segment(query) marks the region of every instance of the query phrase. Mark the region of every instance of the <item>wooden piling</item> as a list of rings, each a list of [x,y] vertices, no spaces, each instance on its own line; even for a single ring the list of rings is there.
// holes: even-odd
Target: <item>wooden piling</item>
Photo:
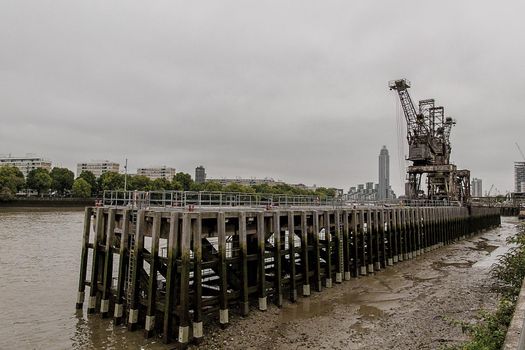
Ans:
[[[316,210],[312,212],[313,218],[313,230],[312,234],[314,249],[314,281],[315,287],[318,292],[322,292],[321,275],[321,262],[319,236],[320,231],[319,226],[319,214]]]
[[[145,338],[150,338],[153,334],[155,327],[156,301],[157,295],[157,275],[159,260],[158,254],[161,224],[161,213],[156,211],[153,215],[153,224],[152,231],[151,250],[149,256],[149,263],[150,265],[147,292],[147,305],[144,335]]]
[[[227,326],[229,322],[228,297],[228,288],[227,269],[226,246],[226,229],[225,212],[219,212],[217,217],[218,237],[219,268],[219,276],[220,280],[219,289],[219,302],[220,306],[219,315],[220,316],[219,320],[220,324],[223,328]]]
[[[295,302],[298,296],[297,292],[296,273],[296,256],[295,241],[295,217],[293,211],[289,211],[287,214],[288,228],[288,243],[289,251],[288,249],[289,263],[289,298],[291,302]]]
[[[116,326],[122,323],[124,314],[124,307],[123,307],[125,299],[124,290],[129,259],[128,240],[130,233],[130,209],[124,209],[122,214],[121,235],[120,239],[119,256],[118,278],[117,283],[115,299],[114,316],[114,322]]]
[[[273,254],[274,262],[274,302],[276,306],[281,307],[283,302],[282,289],[282,266],[281,245],[282,243],[281,236],[280,215],[278,211],[273,212],[273,224],[274,246],[274,256]]]
[[[242,316],[247,316],[249,312],[249,302],[248,279],[248,263],[247,259],[248,253],[247,246],[246,217],[246,213],[243,211],[239,211],[239,244],[241,264],[241,303],[240,307]]]
[[[106,227],[106,231],[105,254],[104,265],[102,294],[101,307],[100,311],[103,318],[107,318],[109,311],[109,299],[111,292],[112,283],[113,261],[113,245],[115,225],[115,208],[110,208],[108,212]]]
[[[82,309],[85,298],[85,290],[87,270],[88,257],[89,249],[89,240],[91,227],[91,223],[92,209],[88,207],[89,208],[85,208],[84,215],[84,221],[82,239],[82,246],[80,262],[80,268],[76,309]]]
[[[132,331],[136,330],[139,318],[140,302],[140,294],[141,288],[140,284],[143,267],[143,255],[145,223],[145,210],[139,210],[137,214],[137,219],[136,230],[134,238],[134,247],[132,259],[133,261],[133,267],[131,273],[131,285],[128,286],[129,290],[129,302],[128,309],[129,307],[128,322],[128,330]]]
[[[190,213],[184,212],[182,215],[182,230],[181,234],[180,257],[181,264],[180,281],[180,295],[179,318],[179,323],[178,342],[181,347],[185,347],[189,341],[189,328],[190,324],[189,309],[189,303],[190,261],[191,228],[191,220]],[[218,221],[219,238],[221,229],[220,220],[216,220]],[[224,216],[223,212],[218,214]],[[222,305],[222,299],[221,301],[221,307]]]
[[[365,219],[365,210],[360,210],[359,213],[360,237],[360,248],[361,252],[360,267],[360,275],[367,275],[368,259],[369,255],[367,251],[368,236],[368,232],[367,223]]]
[[[266,242],[265,233],[265,219],[264,212],[257,212],[257,227],[258,249],[258,284],[259,306],[259,310],[263,311],[267,311],[267,292],[266,288],[265,255],[265,246]]]
[[[325,264],[325,285],[328,289],[332,287],[332,234],[330,218],[330,214],[327,210],[323,214],[324,219],[325,237],[325,243],[326,247],[325,250],[326,254],[325,259],[326,263]]]
[[[335,240],[336,260],[337,264],[336,269],[336,276],[335,283],[342,283],[343,279],[344,267],[344,252],[343,237],[343,233],[341,229],[341,213],[339,210],[335,210],[334,213],[335,217],[334,219],[335,227],[334,232]]]
[[[301,249],[302,251],[301,260],[303,279],[303,296],[306,297],[310,296],[310,280],[309,257],[309,242],[308,237],[307,214],[304,210],[301,213]]]
[[[98,288],[99,278],[99,267],[101,264],[99,242],[103,241],[104,229],[104,213],[103,208],[97,208],[96,215],[95,232],[93,245],[92,260],[91,278],[90,287],[90,296],[87,310],[88,314],[95,313],[96,309],[97,301]]]
[[[173,320],[174,313],[177,300],[177,289],[176,287],[178,282],[177,277],[177,261],[179,246],[179,212],[171,212],[169,220],[169,233],[167,245],[167,262],[166,285],[164,308],[163,331],[163,343],[169,343],[174,336],[174,332],[175,326]]]
[[[352,247],[350,221],[349,213],[347,210],[343,210],[342,214],[343,216],[343,254],[344,276],[344,280],[347,281],[351,279],[352,272]]]
[[[194,343],[199,344],[203,337],[203,324],[202,293],[202,213],[197,213],[195,218],[192,222],[193,261],[194,271],[193,285],[194,290],[193,320],[192,328],[193,334],[193,339]]]

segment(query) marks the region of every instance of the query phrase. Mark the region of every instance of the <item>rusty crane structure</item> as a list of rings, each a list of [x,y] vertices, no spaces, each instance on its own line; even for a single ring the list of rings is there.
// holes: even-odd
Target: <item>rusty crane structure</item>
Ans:
[[[407,124],[407,138],[409,149],[408,160],[412,162],[407,171],[407,196],[412,199],[422,199],[458,201],[466,205],[470,198],[470,170],[457,170],[456,165],[450,163],[451,144],[450,139],[451,128],[456,124],[453,119],[445,116],[444,107],[435,105],[435,99],[427,99],[419,101],[417,109],[412,100],[408,91],[411,85],[410,81],[403,79],[389,81],[389,89],[397,91]],[[422,180],[426,176],[426,193],[422,188]]]

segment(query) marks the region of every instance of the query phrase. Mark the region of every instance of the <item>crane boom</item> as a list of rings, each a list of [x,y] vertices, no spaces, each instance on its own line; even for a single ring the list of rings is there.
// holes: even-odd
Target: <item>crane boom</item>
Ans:
[[[400,79],[389,82],[389,86],[390,90],[397,90],[401,104],[405,117],[407,124],[407,138],[409,142],[418,135],[418,126],[421,125],[421,115],[417,111],[412,100],[408,91],[408,89],[411,85],[410,81],[406,79]]]
[[[516,142],[515,141],[516,147],[517,145],[518,150],[520,153],[523,159],[525,160],[525,156],[520,147],[518,143]]]

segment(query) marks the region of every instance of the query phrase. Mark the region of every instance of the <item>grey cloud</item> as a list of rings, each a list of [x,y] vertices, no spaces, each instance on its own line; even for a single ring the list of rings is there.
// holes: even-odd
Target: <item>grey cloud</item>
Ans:
[[[407,76],[413,83],[413,99],[433,97],[459,122],[453,132],[453,158],[459,167],[470,167],[473,176],[483,178],[487,190],[493,182],[501,191],[512,189],[512,161],[520,159],[513,142],[524,143],[521,104],[525,91],[525,49],[521,41],[525,25],[520,18],[525,6],[516,0],[503,4],[474,1],[404,2],[292,1],[232,1],[210,2],[157,1],[150,3],[135,1],[110,2],[104,1],[74,2],[0,1],[0,97],[0,153],[39,153],[73,169],[77,161],[105,158],[122,162],[128,156],[131,168],[163,163],[191,173],[197,165],[204,164],[210,177],[269,176],[287,181],[347,188],[352,185],[377,178],[377,156],[383,143],[390,148],[392,181],[396,192],[402,192],[397,146],[395,96],[387,88],[387,80]]]

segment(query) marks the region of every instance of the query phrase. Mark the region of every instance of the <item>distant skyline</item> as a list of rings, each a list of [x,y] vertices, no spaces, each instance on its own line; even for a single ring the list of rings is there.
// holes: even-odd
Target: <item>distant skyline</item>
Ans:
[[[397,96],[387,88],[388,80],[406,78],[412,81],[411,96],[416,101],[433,97],[457,123],[451,134],[453,164],[471,170],[471,177],[482,178],[486,189],[493,184],[501,193],[514,190],[514,161],[522,161],[514,142],[525,148],[525,120],[521,106],[525,90],[525,47],[523,43],[525,2],[517,1],[496,2],[462,1],[423,2],[414,0],[400,2],[296,1],[264,1],[176,2],[160,0],[152,3],[131,0],[110,2],[99,0],[79,2],[57,0],[51,5],[37,0],[0,2],[0,70],[2,74],[0,113],[0,153],[18,155],[33,151],[53,161],[54,165],[75,169],[77,163],[94,159],[107,159],[121,163],[128,157],[130,170],[143,166],[168,165],[193,175],[196,165],[205,165],[210,177],[271,177],[293,183],[328,185],[348,190],[351,185],[377,176],[377,149],[386,144],[390,151],[390,182],[395,193],[404,193],[403,152],[398,152]]]

